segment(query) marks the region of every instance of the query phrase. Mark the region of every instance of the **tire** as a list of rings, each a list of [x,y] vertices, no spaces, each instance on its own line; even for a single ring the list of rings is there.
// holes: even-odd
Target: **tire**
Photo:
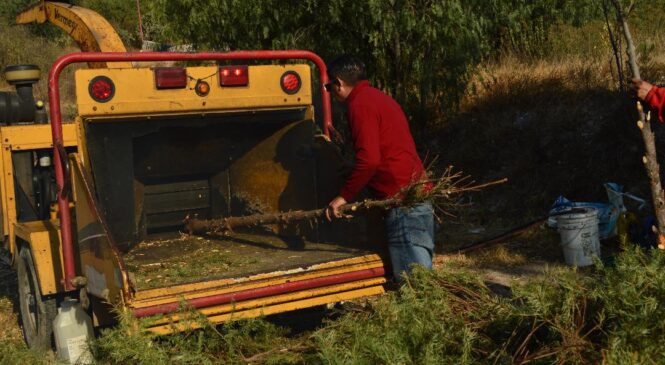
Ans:
[[[57,313],[57,306],[55,297],[49,298],[42,296],[39,287],[32,257],[30,249],[26,247],[21,247],[17,260],[17,271],[20,314],[23,334],[28,347],[32,349],[47,350],[52,348],[53,340],[53,321]]]

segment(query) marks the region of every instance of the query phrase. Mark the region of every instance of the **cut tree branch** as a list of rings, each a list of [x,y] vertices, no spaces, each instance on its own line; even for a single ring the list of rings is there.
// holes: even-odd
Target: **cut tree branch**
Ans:
[[[642,103],[637,101],[637,110],[639,117],[637,124],[641,132],[645,146],[645,154],[642,159],[646,169],[650,184],[655,214],[657,221],[658,227],[653,227],[654,231],[658,233],[658,247],[665,250],[665,194],[663,191],[660,176],[660,169],[657,158],[654,133],[651,128],[650,121],[650,113],[645,113]],[[617,0],[611,0],[614,6],[617,14],[617,19],[623,29],[624,37],[626,41],[628,57],[631,72],[634,78],[641,79],[640,70],[638,65],[635,47],[628,23],[627,14],[634,9],[635,2],[632,1],[626,13],[622,12],[620,4]]]
[[[503,179],[481,184],[476,184],[468,181],[468,177],[464,177],[459,173],[452,173],[449,167],[440,179],[425,180],[407,186],[400,194],[401,198],[394,198],[382,200],[368,200],[347,204],[340,207],[340,213],[346,216],[366,211],[375,208],[388,209],[400,206],[410,206],[424,201],[445,202],[449,201],[451,197],[463,193],[477,191],[490,186],[505,183],[507,179]],[[229,233],[238,227],[274,224],[286,224],[296,221],[320,219],[325,216],[325,208],[305,211],[300,210],[295,211],[261,214],[206,220],[186,217],[184,221],[185,231],[191,234],[210,234],[221,235]],[[429,189],[422,189],[425,184],[430,185]]]

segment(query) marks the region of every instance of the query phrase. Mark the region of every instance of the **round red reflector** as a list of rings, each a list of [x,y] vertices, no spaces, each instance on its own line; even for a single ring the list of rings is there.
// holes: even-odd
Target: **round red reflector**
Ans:
[[[92,98],[96,101],[102,103],[107,102],[113,98],[115,92],[115,88],[114,84],[111,79],[105,76],[97,76],[90,81],[89,86],[89,93]]]
[[[295,94],[300,90],[301,86],[301,80],[299,75],[294,71],[286,71],[281,77],[281,87],[284,92],[288,94]]]

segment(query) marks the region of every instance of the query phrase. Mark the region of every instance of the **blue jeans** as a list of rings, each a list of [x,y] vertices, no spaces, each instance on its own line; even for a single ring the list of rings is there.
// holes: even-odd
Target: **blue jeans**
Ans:
[[[410,273],[412,264],[419,264],[429,269],[432,269],[432,261],[434,249],[434,218],[432,205],[429,201],[410,207],[401,207],[390,209],[386,217],[386,227],[389,252],[393,269],[394,278],[399,281],[403,280],[402,272]]]

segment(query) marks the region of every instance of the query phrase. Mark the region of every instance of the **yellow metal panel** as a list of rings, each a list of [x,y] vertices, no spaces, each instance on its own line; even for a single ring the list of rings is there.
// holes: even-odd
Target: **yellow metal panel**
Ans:
[[[0,127],[0,142],[2,145],[0,163],[0,193],[2,197],[2,231],[3,236],[9,236],[10,242],[10,251],[15,254],[15,248],[14,225],[17,221],[15,202],[15,189],[11,151],[24,150],[44,149],[52,147],[52,134],[50,124],[34,124],[32,125],[24,125],[4,126]],[[76,146],[77,142],[76,133],[76,125],[72,123],[63,124],[63,137],[65,146],[69,147]]]
[[[5,149],[1,147],[0,152],[0,195],[3,199],[0,199],[0,205],[1,213],[0,218],[2,221],[1,227],[2,231],[2,238],[7,237],[9,233],[9,215],[7,209],[7,196],[6,192],[8,188],[7,185],[8,182],[6,178],[6,169],[11,169],[11,165],[6,165],[5,153]],[[14,240],[10,237],[9,251],[13,254],[15,250],[14,245]],[[0,139],[2,135],[2,130],[0,128]],[[11,181],[11,186],[13,189],[13,181]]]
[[[383,285],[387,280],[381,277],[342,284],[278,295],[262,298],[234,303],[230,303],[206,308],[199,309],[198,312],[208,317],[215,316],[236,311],[263,307],[268,305],[283,304],[288,307],[290,302],[294,302],[298,300],[354,290],[364,288]],[[162,318],[151,323],[155,325],[165,324],[178,321],[182,318],[176,314]]]
[[[126,273],[121,270],[119,254],[112,244],[110,235],[94,204],[92,191],[89,183],[90,177],[77,160],[75,155],[71,155],[72,176],[73,188],[76,198],[76,221],[78,250],[80,257],[81,274],[87,278],[87,289],[88,293],[102,299],[112,305],[116,305],[124,302],[128,285]]]
[[[53,220],[48,221],[38,221],[19,223],[15,225],[15,235],[28,243],[31,249],[40,288],[42,294],[47,295],[58,293],[64,290],[61,280],[64,276],[64,270],[62,264],[62,255],[59,225],[59,221]]]
[[[52,148],[52,133],[50,124],[34,124],[32,125],[20,125],[0,127],[0,135],[2,138],[2,144],[6,146],[10,146],[11,150],[24,150]],[[65,147],[77,146],[76,124],[72,123],[67,123],[62,125],[63,129],[63,140]]]
[[[87,163],[88,156],[88,152],[87,141],[85,137],[85,129],[81,117],[76,117],[75,123],[76,129],[75,131],[76,137],[79,142],[77,149],[77,156],[81,164],[85,168],[90,169]]]
[[[2,202],[3,206],[4,231],[9,235],[10,241],[10,250],[13,255],[16,251],[15,247],[14,226],[17,220],[17,216],[15,200],[15,193],[13,169],[11,154],[11,149],[9,145],[4,145],[1,150],[2,158],[2,163],[4,168],[2,172],[4,186]]]
[[[269,305],[259,308],[238,311],[221,315],[208,317],[209,321],[214,324],[235,320],[251,318],[302,309],[341,301],[382,294],[384,290],[382,286],[366,288],[310,298],[290,302],[283,304]],[[201,326],[195,322],[188,322],[165,325],[147,328],[155,334],[163,335],[185,330],[198,328]]]
[[[115,69],[77,70],[75,74],[78,114],[85,117],[99,117],[168,114],[187,112],[209,113],[227,110],[244,110],[253,111],[258,108],[267,109],[310,105],[312,101],[310,67],[305,64],[295,64],[293,65],[272,65],[248,66],[249,85],[245,87],[220,87],[218,79],[218,66],[200,67],[188,67],[189,85],[184,89],[156,90],[155,77],[153,69]],[[95,76],[107,76],[115,83],[115,94],[111,100],[105,103],[100,103],[91,98],[88,91],[89,83]],[[287,95],[280,87],[280,76],[289,69],[297,72],[301,75],[302,86],[299,92],[293,95]],[[193,88],[198,79],[207,81],[211,87],[210,93],[204,97],[197,96]]]
[[[77,43],[82,52],[125,52],[126,49],[119,36],[109,22],[97,13],[89,9],[68,4],[55,2],[46,2],[42,1],[17,16],[16,21],[19,25],[34,22],[43,23],[48,21],[67,32]],[[127,62],[112,62],[109,67],[132,67],[131,63]],[[106,63],[89,63],[89,68],[101,68],[106,67]]]
[[[159,288],[135,293],[135,300],[131,305],[136,308],[179,301],[183,296],[188,299],[251,289],[268,286],[276,285],[292,281],[304,280],[361,270],[382,267],[383,263],[380,259],[370,262],[353,264],[322,269],[314,269],[310,268],[305,270],[300,274],[284,272],[274,272],[269,274],[252,276],[247,278],[240,279],[229,279],[207,282],[182,285],[175,287]],[[374,255],[367,256],[379,257]],[[210,287],[211,284],[217,285]],[[201,287],[204,285],[208,287]]]

